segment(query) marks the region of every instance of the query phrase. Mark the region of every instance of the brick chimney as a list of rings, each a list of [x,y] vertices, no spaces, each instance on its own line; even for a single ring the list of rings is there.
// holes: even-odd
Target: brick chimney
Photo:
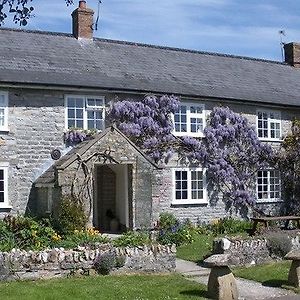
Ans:
[[[288,64],[297,68],[300,68],[300,43],[296,43],[292,42],[294,43],[289,43],[284,45],[285,58],[285,62]]]
[[[93,37],[93,19],[94,11],[91,9],[87,8],[86,2],[85,0],[81,0],[80,2],[79,0],[79,7],[75,10],[74,10],[72,14],[73,24],[73,34],[75,38],[79,39],[83,38],[84,39],[92,39]]]

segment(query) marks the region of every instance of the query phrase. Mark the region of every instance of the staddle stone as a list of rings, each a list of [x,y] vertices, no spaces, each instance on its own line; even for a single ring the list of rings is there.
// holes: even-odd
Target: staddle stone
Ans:
[[[298,250],[293,250],[286,254],[284,258],[290,260],[292,260],[292,263],[290,268],[288,277],[288,281],[291,285],[296,287],[300,287],[300,251]]]
[[[228,266],[229,260],[228,261],[229,256],[225,254],[220,254],[218,255],[213,255],[206,259],[204,262],[206,265],[212,268],[209,276],[208,287],[208,292],[209,296],[213,299],[222,300],[238,300],[238,292],[236,282],[233,274]]]

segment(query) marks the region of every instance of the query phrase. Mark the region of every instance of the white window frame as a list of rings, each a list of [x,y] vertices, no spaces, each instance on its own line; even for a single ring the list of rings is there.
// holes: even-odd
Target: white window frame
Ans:
[[[172,205],[181,205],[200,204],[208,204],[207,193],[206,171],[206,169],[201,168],[197,167],[191,168],[181,168],[175,167],[177,168],[172,168],[172,180],[173,190],[172,201]],[[192,199],[191,178],[191,171],[202,171],[203,173],[203,199]],[[187,199],[176,199],[176,181],[175,172],[177,171],[187,171],[187,189],[188,195]]]
[[[0,131],[9,131],[8,124],[8,92],[4,91],[0,91],[0,96],[4,96],[4,125],[2,126],[0,126]]]
[[[281,113],[280,111],[263,109],[257,109],[256,112],[256,129],[257,135],[260,140],[267,141],[282,141],[282,130]],[[263,113],[267,114],[268,132],[268,136],[266,137],[259,137],[259,131],[258,133],[259,128],[258,124],[259,120],[258,115],[259,113]],[[274,124],[279,124],[280,126],[280,137],[278,138],[272,138],[271,135],[271,126],[272,122]],[[269,116],[273,113],[274,114],[278,114],[279,118],[280,119],[274,119]]]
[[[203,103],[189,102],[181,102],[179,106],[186,106],[186,114],[187,118],[186,122],[187,130],[186,132],[182,132],[176,131],[175,126],[175,116],[173,113],[172,118],[174,127],[173,134],[176,136],[187,136],[200,137],[204,137],[204,133],[203,132],[206,125],[206,117],[205,106]],[[191,132],[191,118],[201,118],[202,120],[203,129],[202,132]],[[202,107],[202,113],[191,113],[191,107],[193,106]]]
[[[280,172],[279,175],[279,185],[280,189],[279,194],[279,198],[270,198],[270,192],[271,194],[270,186],[271,188],[270,177],[270,172],[275,171],[279,172],[277,171],[279,170],[269,169],[263,169],[258,171],[267,172],[267,185],[268,189],[267,191],[268,197],[266,198],[259,199],[258,196],[258,173],[256,176],[256,197],[257,203],[276,202],[282,202],[282,200],[281,179]]]
[[[103,96],[83,95],[79,95],[67,94],[69,95],[65,95],[65,129],[68,130],[68,99],[71,98],[79,98],[83,99],[84,103],[83,114],[83,130],[87,130],[88,128],[88,111],[91,110],[96,111],[96,109],[91,109],[96,107],[88,105],[88,99],[94,99],[98,100],[98,99],[103,101],[102,111],[103,125],[103,130],[105,127],[105,108],[106,110],[105,101],[105,97]]]
[[[9,204],[8,189],[8,173],[9,163],[5,162],[0,162],[0,170],[3,170],[4,176],[4,202],[0,202],[0,208],[11,208],[11,205]]]

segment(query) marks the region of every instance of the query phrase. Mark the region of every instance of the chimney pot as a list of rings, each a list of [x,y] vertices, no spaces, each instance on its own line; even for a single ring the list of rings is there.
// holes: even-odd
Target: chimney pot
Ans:
[[[84,9],[86,8],[86,1],[85,0],[81,0],[80,2],[79,0],[79,8]]]
[[[74,37],[78,39],[82,38],[87,39],[92,39],[93,37],[93,18],[94,12],[93,10],[88,8],[85,0],[80,0],[78,8],[74,10],[72,14],[73,24],[73,33]]]
[[[300,68],[300,43],[296,43],[292,42],[284,45],[285,61],[288,64],[294,67],[299,68]]]

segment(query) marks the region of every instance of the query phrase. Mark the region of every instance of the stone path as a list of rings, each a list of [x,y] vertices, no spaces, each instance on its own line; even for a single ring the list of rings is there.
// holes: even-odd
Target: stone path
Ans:
[[[237,278],[237,284],[239,292],[239,299],[244,300],[300,300],[300,295],[295,295],[293,292],[283,289],[263,286],[262,284],[253,281]],[[187,277],[188,279],[207,285],[210,269],[201,267],[195,263],[179,259],[176,259],[176,271]]]

